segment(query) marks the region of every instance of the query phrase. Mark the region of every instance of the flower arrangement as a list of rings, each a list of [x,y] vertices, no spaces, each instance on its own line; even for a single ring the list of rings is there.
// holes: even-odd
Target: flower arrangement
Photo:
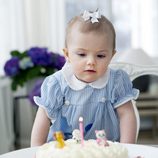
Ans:
[[[23,87],[26,82],[33,79],[38,77],[47,76],[54,73],[56,71],[61,69],[65,62],[65,58],[62,56],[58,54],[48,51],[48,49],[47,48],[33,47],[23,52],[19,52],[18,50],[11,51],[11,59],[10,59],[5,63],[4,70],[6,75],[10,77],[12,81],[11,86],[12,90],[14,90],[15,91],[19,86]]]

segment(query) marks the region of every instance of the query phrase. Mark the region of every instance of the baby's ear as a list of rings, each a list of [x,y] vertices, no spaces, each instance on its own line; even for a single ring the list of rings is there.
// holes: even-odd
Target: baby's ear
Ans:
[[[63,52],[65,57],[68,62],[69,62],[69,56],[68,49],[67,48],[63,48]]]
[[[63,52],[65,57],[68,57],[68,49],[67,48],[63,48]]]

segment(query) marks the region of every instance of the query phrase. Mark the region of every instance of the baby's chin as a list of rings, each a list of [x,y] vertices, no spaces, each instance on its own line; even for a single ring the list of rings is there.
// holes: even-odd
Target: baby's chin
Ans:
[[[87,83],[91,83],[96,81],[98,79],[78,79],[81,81]]]
[[[82,77],[78,76],[75,75],[77,79],[81,81],[86,83],[90,83],[94,82],[100,78],[96,76],[94,77],[90,76],[92,77],[84,76],[85,77],[81,76]]]

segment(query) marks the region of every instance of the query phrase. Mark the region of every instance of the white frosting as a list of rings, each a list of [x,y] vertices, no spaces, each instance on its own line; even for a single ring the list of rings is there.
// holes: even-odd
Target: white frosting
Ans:
[[[84,146],[80,145],[82,144],[78,144],[72,139],[70,139],[66,141],[65,142],[66,145],[62,148],[56,148],[55,146],[56,142],[55,141],[42,145],[36,153],[36,158],[128,158],[128,151],[122,144],[115,142],[114,143],[109,141],[108,140],[109,146],[99,146],[96,141],[97,140],[92,140],[84,141]]]

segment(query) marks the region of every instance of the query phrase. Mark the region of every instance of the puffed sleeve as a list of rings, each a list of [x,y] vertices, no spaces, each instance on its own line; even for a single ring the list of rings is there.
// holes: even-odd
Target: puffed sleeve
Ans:
[[[131,100],[133,100],[137,99],[137,98],[139,94],[139,90],[134,88],[133,89],[133,85],[129,78],[128,74],[122,70],[117,70],[114,76],[114,84],[112,92],[112,103],[114,107],[115,108],[116,108],[127,102]]]
[[[45,109],[49,118],[51,119],[55,119],[57,115],[57,114],[61,108],[61,107],[63,104],[63,98],[61,90],[60,85],[57,79],[52,75],[52,76],[47,77],[42,84],[41,89],[41,97],[35,96],[34,95],[34,100],[37,105]]]

